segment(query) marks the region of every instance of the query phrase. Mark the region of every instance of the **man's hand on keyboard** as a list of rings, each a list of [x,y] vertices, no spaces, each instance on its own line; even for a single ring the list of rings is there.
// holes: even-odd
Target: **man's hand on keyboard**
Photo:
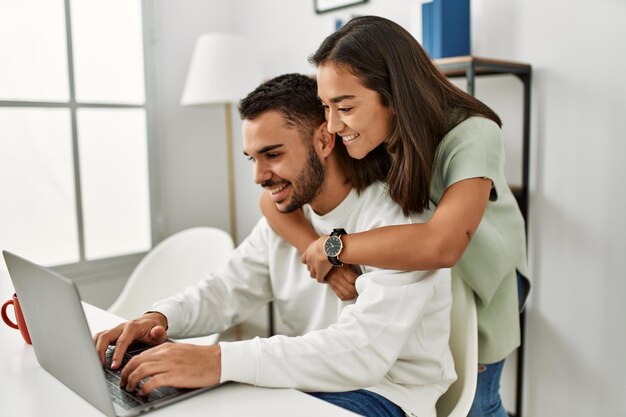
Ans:
[[[157,388],[165,386],[181,388],[194,388],[210,386],[219,383],[221,375],[221,350],[219,345],[203,346],[179,343],[165,343],[159,346],[149,349],[135,356],[126,364],[121,373],[121,386],[128,391],[133,391],[138,387],[140,395],[145,395]]]
[[[123,323],[109,330],[97,333],[94,337],[96,348],[102,364],[105,365],[105,354],[109,345],[115,345],[116,347],[112,358],[111,369],[117,369],[122,363],[122,359],[129,345],[135,341],[140,341],[150,345],[157,345],[163,343],[166,339],[167,319],[162,314],[155,312],[149,312],[137,319]]]

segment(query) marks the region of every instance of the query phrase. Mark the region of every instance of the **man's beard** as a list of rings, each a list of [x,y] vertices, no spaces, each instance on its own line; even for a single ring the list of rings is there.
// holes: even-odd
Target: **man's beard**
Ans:
[[[296,178],[295,182],[292,182],[292,191],[291,200],[285,208],[279,208],[279,212],[289,213],[294,211],[311,202],[322,190],[325,182],[325,174],[324,169],[319,159],[311,145],[308,152],[306,165]]]

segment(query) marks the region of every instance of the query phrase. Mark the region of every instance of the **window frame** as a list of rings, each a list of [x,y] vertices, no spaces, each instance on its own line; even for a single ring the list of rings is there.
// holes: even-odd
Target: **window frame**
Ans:
[[[155,146],[155,122],[152,90],[151,61],[152,52],[150,40],[153,32],[152,14],[153,10],[149,0],[141,0],[142,34],[145,102],[141,104],[127,104],[84,102],[77,102],[76,98],[70,0],[64,0],[65,26],[67,55],[69,98],[68,102],[42,101],[12,100],[0,100],[0,108],[61,108],[69,110],[70,114],[74,178],[76,219],[78,236],[79,262],[61,265],[52,265],[53,269],[79,280],[124,274],[128,275],[147,252],[133,253],[113,257],[91,260],[87,260],[85,256],[85,237],[83,219],[82,191],[78,144],[77,117],[77,111],[81,108],[124,109],[144,109],[146,117],[146,129],[149,203],[150,207],[151,247],[153,247],[159,234],[157,230],[158,223],[157,192]]]

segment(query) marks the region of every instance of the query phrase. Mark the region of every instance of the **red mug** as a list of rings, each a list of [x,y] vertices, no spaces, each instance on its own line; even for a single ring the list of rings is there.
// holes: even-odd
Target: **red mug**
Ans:
[[[14,294],[11,300],[4,303],[1,309],[1,315],[4,322],[10,327],[15,329],[19,329],[24,339],[28,344],[32,344],[31,340],[18,299],[17,294]],[[9,305],[13,305],[14,313],[16,320],[16,324],[8,317],[7,313],[7,309]]]

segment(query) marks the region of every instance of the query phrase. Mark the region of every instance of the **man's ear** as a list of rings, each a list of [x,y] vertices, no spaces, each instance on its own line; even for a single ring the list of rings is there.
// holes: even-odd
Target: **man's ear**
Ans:
[[[317,128],[314,134],[314,138],[315,146],[320,155],[325,158],[329,156],[332,152],[335,146],[335,134],[331,134],[327,129],[327,122],[324,122]]]

